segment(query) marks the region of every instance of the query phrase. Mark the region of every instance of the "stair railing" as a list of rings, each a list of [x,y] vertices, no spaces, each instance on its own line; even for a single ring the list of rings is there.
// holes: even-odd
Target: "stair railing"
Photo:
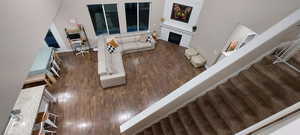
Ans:
[[[300,46],[300,38],[299,39],[291,41],[289,41],[281,43],[280,48],[279,46],[278,51],[275,51],[274,57],[275,55],[276,59],[273,63],[273,64],[282,63],[286,64],[288,66],[294,70],[298,72],[300,72],[300,69],[299,69],[293,65],[288,62],[289,59],[299,50]],[[298,37],[300,37],[300,36],[299,34]]]
[[[260,130],[268,126],[269,126],[274,123],[300,110],[300,102],[297,103],[275,114],[255,124],[235,134],[236,135],[251,135]],[[296,130],[295,132],[297,132]]]
[[[238,74],[242,71],[248,68],[253,64],[259,61],[264,57],[271,54],[279,45],[282,41],[283,36],[291,35],[286,41],[295,39],[295,35],[292,34],[294,29],[296,29],[297,23],[300,23],[300,8],[293,13],[258,36],[236,52],[220,61],[189,81],[178,88],[160,100],[144,110],[124,123],[120,126],[120,130],[121,134],[133,135],[149,127],[170,114],[208,92],[229,79]]]

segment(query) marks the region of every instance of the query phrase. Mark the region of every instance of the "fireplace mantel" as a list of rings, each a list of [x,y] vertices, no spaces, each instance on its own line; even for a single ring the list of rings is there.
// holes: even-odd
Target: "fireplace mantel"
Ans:
[[[169,22],[165,22],[161,24],[161,27],[169,28],[170,29],[181,32],[186,34],[190,34],[191,36],[192,32],[192,27],[188,27],[183,25],[179,25],[176,23]]]
[[[164,13],[163,17],[165,21],[161,23],[161,39],[164,40],[168,41],[170,32],[182,35],[182,37],[181,41],[179,45],[182,46],[189,48],[193,33],[193,26],[197,26],[198,20],[202,6],[202,4],[203,0],[169,0],[165,2]],[[192,9],[191,13],[190,14],[189,20],[185,22],[184,21],[172,19],[171,14],[172,16],[173,6],[176,5],[182,5],[180,9],[183,9],[185,12],[186,7],[191,7]]]

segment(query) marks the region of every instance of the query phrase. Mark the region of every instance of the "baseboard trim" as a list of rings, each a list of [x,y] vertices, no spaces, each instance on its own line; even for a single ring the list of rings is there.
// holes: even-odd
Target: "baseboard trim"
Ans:
[[[57,53],[61,53],[72,52],[74,50],[70,49],[59,49],[55,52]]]
[[[62,53],[73,52],[73,50],[71,49],[59,49],[55,52],[58,53]],[[90,48],[94,51],[97,52],[98,50],[98,48]]]

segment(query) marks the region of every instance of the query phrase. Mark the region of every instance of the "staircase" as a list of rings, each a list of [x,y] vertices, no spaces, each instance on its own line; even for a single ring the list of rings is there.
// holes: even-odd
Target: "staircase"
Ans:
[[[293,70],[283,63],[273,65],[274,56],[268,56],[259,62],[253,65],[248,69],[241,72],[236,76],[200,97],[166,117],[150,127],[137,134],[139,135],[232,135],[266,118],[300,101],[300,73]],[[300,51],[289,60],[294,64],[294,65],[300,67]]]

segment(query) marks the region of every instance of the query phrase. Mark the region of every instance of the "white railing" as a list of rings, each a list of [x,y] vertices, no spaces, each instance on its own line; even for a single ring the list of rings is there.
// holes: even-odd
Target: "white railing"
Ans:
[[[274,51],[274,49],[278,47],[280,42],[282,42],[280,37],[284,36],[291,35],[290,31],[296,27],[296,24],[300,22],[300,9],[299,9],[269,29],[265,32],[258,36],[242,48],[235,53],[225,58],[221,61],[212,66],[202,73],[186,83],[168,95],[152,105],[120,126],[121,133],[124,133],[128,135],[132,135],[137,133],[152,125],[173,112],[194,100],[208,91],[214,88],[218,85],[224,82],[230,78],[236,75],[241,71],[249,67],[264,57]],[[292,40],[291,38],[286,40]]]
[[[281,119],[291,114],[300,109],[300,102],[299,102],[295,104],[275,114],[249,127],[235,134],[236,135],[250,135],[255,132]]]
[[[300,69],[299,69],[293,65],[288,62],[289,59],[299,50],[300,44],[300,35],[297,35],[298,39],[297,40],[289,41],[282,43],[281,44],[282,47],[277,48],[280,49],[275,53],[276,59],[273,63],[274,64],[279,63],[283,63],[287,65],[294,70],[298,72],[300,72]]]

